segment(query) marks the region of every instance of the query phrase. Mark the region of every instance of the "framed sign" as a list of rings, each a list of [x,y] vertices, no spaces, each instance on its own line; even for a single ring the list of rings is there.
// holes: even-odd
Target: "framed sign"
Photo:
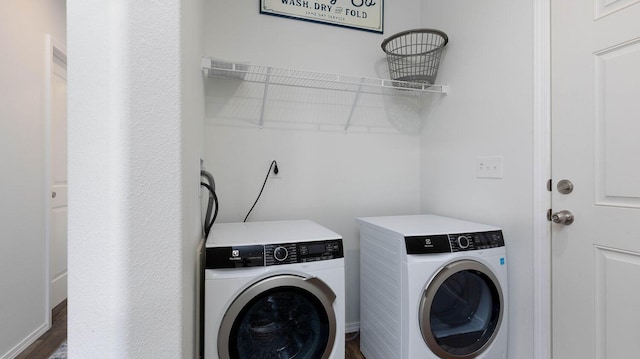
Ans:
[[[260,0],[260,13],[334,25],[372,32],[383,33],[383,0]]]

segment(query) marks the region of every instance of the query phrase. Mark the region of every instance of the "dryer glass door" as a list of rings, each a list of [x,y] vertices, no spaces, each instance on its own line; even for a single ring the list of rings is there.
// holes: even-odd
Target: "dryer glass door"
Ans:
[[[335,296],[328,286],[317,278],[306,278],[290,275],[280,275],[260,281],[241,293],[234,301],[223,318],[219,333],[218,346],[220,359],[311,359],[328,358],[335,340],[336,324],[333,303]]]
[[[474,358],[488,348],[498,332],[503,314],[503,298],[501,289],[497,279],[487,267],[477,261],[469,260],[462,260],[449,264],[437,273],[424,291],[419,312],[419,322],[423,337],[432,352],[442,358]]]

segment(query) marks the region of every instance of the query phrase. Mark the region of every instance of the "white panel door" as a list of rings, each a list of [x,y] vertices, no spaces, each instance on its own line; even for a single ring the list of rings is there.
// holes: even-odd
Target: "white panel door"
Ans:
[[[50,112],[51,116],[50,149],[51,166],[50,171],[51,175],[50,226],[50,266],[51,280],[50,303],[51,309],[67,298],[67,134],[67,91],[66,56],[59,49],[54,48],[52,60],[51,87],[51,104]]]
[[[552,223],[552,337],[553,357],[559,359],[572,358],[638,358],[640,351],[640,0],[555,0],[551,2],[552,40],[552,212],[567,210],[573,213],[575,220],[571,225]],[[556,185],[562,179],[569,179],[575,187],[570,194],[561,194]]]

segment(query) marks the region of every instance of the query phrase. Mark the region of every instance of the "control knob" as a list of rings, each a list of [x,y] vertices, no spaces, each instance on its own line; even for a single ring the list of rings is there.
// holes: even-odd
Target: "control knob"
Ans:
[[[467,236],[462,235],[457,238],[457,240],[459,248],[463,249],[467,249],[469,246],[470,242]]]
[[[284,261],[288,256],[288,252],[286,248],[281,246],[274,248],[274,252],[273,254],[275,259],[280,262]]]

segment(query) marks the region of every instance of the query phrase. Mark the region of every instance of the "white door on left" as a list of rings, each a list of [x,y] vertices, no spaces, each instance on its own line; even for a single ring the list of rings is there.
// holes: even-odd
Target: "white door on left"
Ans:
[[[58,47],[52,46],[50,81],[50,149],[50,175],[51,181],[50,196],[50,269],[51,279],[50,302],[51,309],[67,298],[67,133],[67,88],[66,55]]]

